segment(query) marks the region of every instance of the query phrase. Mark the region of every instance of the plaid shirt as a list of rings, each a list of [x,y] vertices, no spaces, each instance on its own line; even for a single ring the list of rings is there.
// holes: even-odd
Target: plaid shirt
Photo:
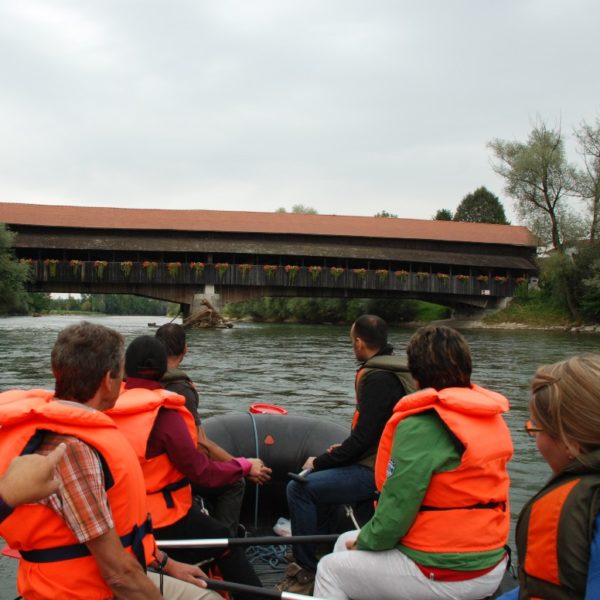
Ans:
[[[83,543],[94,539],[106,533],[113,528],[114,524],[104,485],[104,476],[98,454],[94,449],[75,437],[49,433],[37,452],[45,455],[52,451],[59,443],[64,442],[68,447],[56,470],[56,475],[61,483],[60,491],[39,502],[50,508],[63,519],[79,541]]]

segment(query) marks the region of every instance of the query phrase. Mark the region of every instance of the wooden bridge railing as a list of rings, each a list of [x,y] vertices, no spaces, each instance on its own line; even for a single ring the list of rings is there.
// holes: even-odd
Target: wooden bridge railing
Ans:
[[[202,285],[209,284],[230,286],[326,288],[402,291],[479,296],[511,297],[519,285],[526,285],[526,276],[481,271],[466,273],[422,271],[330,267],[317,265],[310,266],[262,264],[196,263],[149,261],[133,261],[111,262],[100,260],[92,261],[20,258],[20,262],[29,265],[33,281],[50,282],[54,280],[62,282],[102,283],[170,285]]]

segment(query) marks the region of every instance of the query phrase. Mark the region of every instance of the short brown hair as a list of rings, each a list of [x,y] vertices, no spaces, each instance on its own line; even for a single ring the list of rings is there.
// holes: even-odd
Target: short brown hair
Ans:
[[[470,378],[472,370],[472,361],[469,347],[465,339],[458,331],[446,326],[427,325],[418,330],[409,341],[407,346],[408,366],[412,375],[418,382],[421,388],[432,387],[439,390],[449,387],[470,387]]]
[[[362,339],[365,344],[370,348],[378,351],[386,348],[388,341],[388,330],[387,323],[380,317],[376,315],[364,314],[357,318],[353,325],[355,336]]]
[[[590,354],[577,355],[561,362],[539,367],[532,380],[529,407],[535,422],[549,435],[567,445],[571,442],[577,442],[585,452],[600,447],[600,354]],[[585,463],[585,456],[577,458]]]
[[[60,332],[51,354],[51,361],[52,369],[55,379],[55,394],[57,398],[85,403],[92,398],[98,389],[102,379],[108,371],[114,379],[119,376],[123,362],[124,340],[120,333],[107,327],[84,321],[68,327]]]
[[[155,337],[162,342],[165,347],[168,356],[179,356],[184,352],[186,343],[186,336],[185,329],[181,325],[174,323],[168,323],[159,327],[155,333]]]

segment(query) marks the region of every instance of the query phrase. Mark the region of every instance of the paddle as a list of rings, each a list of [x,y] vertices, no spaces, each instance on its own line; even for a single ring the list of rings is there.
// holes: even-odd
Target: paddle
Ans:
[[[309,598],[313,600],[326,600],[322,598],[289,592],[280,592],[278,589],[257,587],[248,585],[235,583],[221,580],[217,580],[201,577],[207,584],[207,588],[213,590],[222,590],[235,593],[237,592],[256,595],[259,598],[276,598],[284,600],[303,600]]]
[[[289,545],[309,543],[335,542],[340,534],[320,534],[318,535],[290,536],[270,536],[256,537],[234,538],[191,539],[169,540],[156,540],[157,545],[162,549],[173,548],[195,548],[216,547],[239,546],[264,545]]]

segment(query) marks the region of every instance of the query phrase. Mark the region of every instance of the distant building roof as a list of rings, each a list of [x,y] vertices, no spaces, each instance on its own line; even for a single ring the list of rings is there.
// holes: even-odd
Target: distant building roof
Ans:
[[[140,209],[29,204],[0,202],[0,222],[9,225],[24,225],[50,227],[125,230],[245,233],[351,237],[364,238],[431,240],[536,247],[536,239],[527,228],[520,226],[393,218],[234,211]]]

